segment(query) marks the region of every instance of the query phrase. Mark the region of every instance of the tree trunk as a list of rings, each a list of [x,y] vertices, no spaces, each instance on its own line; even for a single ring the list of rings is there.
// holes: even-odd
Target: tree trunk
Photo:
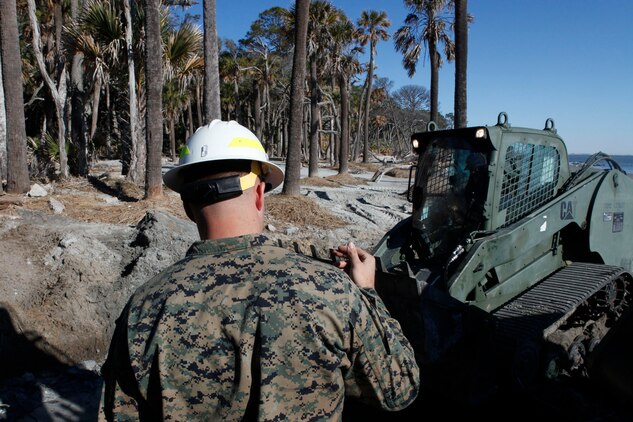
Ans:
[[[454,128],[461,128],[467,126],[467,66],[468,44],[468,27],[467,0],[455,0],[455,45],[456,49],[455,62],[455,88],[454,111]]]
[[[264,137],[265,113],[265,100],[263,91],[264,87],[261,85],[257,85],[256,88],[258,101],[257,104],[256,116],[257,122],[255,126],[256,128],[256,134],[258,138],[261,141],[265,148],[267,148]],[[264,102],[262,105],[262,100]]]
[[[89,173],[89,151],[86,133],[86,127],[84,99],[84,90],[83,79],[84,75],[83,68],[81,64],[83,57],[83,53],[75,53],[72,58],[71,77],[71,88],[70,92],[71,102],[71,111],[70,132],[77,151],[77,163],[76,172],[78,176],[86,177]],[[79,10],[78,0],[72,0],[70,5],[72,21],[77,21]]]
[[[288,140],[289,138],[289,124],[288,120],[284,117],[283,130],[283,134],[282,139],[283,137],[281,148],[281,157],[286,157],[287,155],[287,146],[289,142]]]
[[[15,0],[3,0],[0,5],[0,49],[5,103],[7,140],[6,144],[7,156],[7,183],[6,192],[23,194],[29,190],[30,185],[26,155],[26,135],[23,96],[23,91],[21,60],[19,45],[17,13]]]
[[[94,83],[91,101],[92,105],[91,107],[92,111],[91,117],[91,121],[89,133],[89,142],[92,143],[95,135],[98,122],[99,107],[100,101],[100,97],[102,82],[102,78],[96,78]]]
[[[366,93],[367,82],[366,80],[361,93],[361,97],[358,106],[358,110],[357,129],[355,134],[354,139],[352,150],[352,158],[355,162],[358,159],[359,151],[358,145],[359,143],[361,132],[361,128],[364,121],[362,118],[363,114],[364,102],[364,96]]]
[[[0,194],[4,194],[4,189],[3,185],[6,178],[6,158],[7,139],[6,122],[5,101],[2,76],[2,55],[0,52]],[[0,21],[1,23],[1,16]]]
[[[34,0],[27,0],[31,29],[33,33],[33,51],[41,74],[50,90],[55,106],[55,110],[58,126],[59,159],[60,163],[60,177],[64,178],[68,177],[67,155],[65,145],[65,127],[64,112],[67,94],[66,89],[66,69],[64,65],[59,74],[59,82],[57,87],[48,73],[42,52],[39,25],[36,15],[36,8]]]
[[[106,117],[106,128],[105,132],[106,146],[106,153],[108,158],[111,158],[113,155],[112,138],[113,139],[112,133],[113,123],[111,111],[110,100],[110,91],[109,86],[107,83],[105,86],[105,95]]]
[[[109,113],[111,121],[111,129],[109,132],[109,138],[117,143],[121,138],[122,139],[118,109],[117,107],[109,107],[110,112]]]
[[[202,95],[200,81],[196,76],[195,81],[196,106],[197,122],[197,123],[196,127],[200,127],[204,125],[203,121],[202,104]]]
[[[263,93],[263,103],[261,121],[262,134],[262,138],[266,151],[270,151],[271,148],[270,143],[270,106],[269,83],[270,75],[269,71],[268,54],[264,54],[264,78],[262,87]]]
[[[127,175],[130,181],[140,184],[144,179],[144,174],[140,171],[143,167],[139,166],[138,147],[139,143],[142,142],[139,132],[139,120],[136,79],[135,70],[135,63],[133,37],[132,4],[132,0],[123,0],[124,13],[126,22],[125,31],[125,41],[127,53],[128,84],[129,106],[129,133],[130,139],[129,143],[130,155],[130,164],[129,171]]]
[[[286,162],[286,170],[282,193],[289,195],[299,195],[300,191],[301,148],[303,128],[303,107],[304,85],[306,70],[306,46],[310,0],[296,0],[295,11],[296,15],[295,24],[295,44],[291,82],[290,107],[290,122],[288,148],[288,154]]]
[[[175,130],[175,118],[173,114],[172,113],[169,117],[169,131],[170,151],[171,162],[176,162],[176,153]]]
[[[375,46],[374,46],[373,41],[370,45],[370,58],[368,71],[367,78],[367,88],[365,100],[364,113],[365,113],[363,121],[364,123],[363,134],[364,138],[363,149],[363,163],[367,163],[369,160],[369,116],[371,96],[373,77],[374,55]]]
[[[235,117],[236,121],[240,122],[242,121],[241,110],[241,105],[239,99],[239,76],[237,76],[234,79],[233,87],[235,99]],[[238,75],[239,75],[239,70],[237,70]]]
[[[191,101],[190,99],[187,103],[187,128],[186,139],[187,139],[194,133],[195,127],[194,129],[193,114]]]
[[[205,72],[204,95],[204,102],[205,124],[209,123],[214,119],[221,119],[220,99],[219,68],[219,57],[218,40],[216,22],[216,0],[203,0],[203,7],[204,33],[204,63]]]
[[[137,143],[131,145],[131,160],[129,172],[130,180],[135,180],[135,183],[141,186],[145,183],[147,159],[147,146],[145,133],[146,133],[145,125],[146,121],[146,103],[145,92],[142,86],[137,86],[138,93],[137,104]]]
[[[252,109],[253,119],[252,130],[257,137],[260,141],[262,136],[261,123],[261,98],[260,91],[257,80],[253,78],[252,83]]]
[[[309,153],[309,132],[310,128],[309,126],[309,122],[311,118],[310,113],[310,109],[309,104],[304,104],[304,119],[302,129],[303,127],[302,146],[302,162],[307,161]]]
[[[318,168],[320,144],[319,136],[320,120],[319,99],[319,95],[317,75],[317,67],[316,58],[313,57],[310,61],[310,113],[309,156],[309,177],[318,177]]]
[[[145,6],[145,30],[146,34],[145,55],[146,94],[146,134],[147,156],[145,192],[145,199],[151,199],[162,196],[162,103],[162,56],[155,53],[161,50],[160,13],[161,0],[144,0]]]
[[[189,138],[193,132],[193,121],[192,123],[193,115],[193,111],[191,101],[191,99],[188,99],[186,105],[184,110],[183,110],[181,115],[182,119],[182,124],[185,132],[184,137],[185,140]]]
[[[429,53],[431,65],[431,78],[430,101],[430,120],[438,124],[438,102],[439,80],[439,54],[438,54],[435,41],[429,41]]]
[[[340,119],[341,123],[340,145],[339,150],[339,169],[338,173],[341,174],[348,173],[349,169],[349,112],[349,96],[347,79],[342,74],[339,78],[339,86],[341,97],[341,115]]]

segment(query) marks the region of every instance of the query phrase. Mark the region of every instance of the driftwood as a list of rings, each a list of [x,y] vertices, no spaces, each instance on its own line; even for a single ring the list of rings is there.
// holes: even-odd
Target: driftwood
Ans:
[[[371,181],[374,182],[380,182],[380,181],[384,175],[395,170],[404,170],[408,171],[410,165],[392,165],[390,166],[382,166],[376,171],[372,177]]]
[[[22,206],[24,202],[23,197],[19,196],[9,195],[4,195],[0,196],[0,210],[3,210],[8,208],[13,205],[18,206]]]

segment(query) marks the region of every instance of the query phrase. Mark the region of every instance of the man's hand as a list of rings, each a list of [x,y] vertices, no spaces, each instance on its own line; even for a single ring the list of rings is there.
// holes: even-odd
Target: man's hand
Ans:
[[[363,288],[375,288],[375,257],[366,251],[355,246],[353,242],[349,242],[348,244],[339,246],[337,249],[332,251],[334,256],[339,258],[334,265],[347,272],[350,277],[357,286]]]

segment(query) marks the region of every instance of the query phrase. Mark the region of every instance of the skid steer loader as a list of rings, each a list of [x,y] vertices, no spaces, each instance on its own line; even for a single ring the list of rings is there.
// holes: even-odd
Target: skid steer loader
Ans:
[[[412,135],[412,147],[419,157],[409,174],[408,199],[413,203],[412,214],[388,231],[373,250],[377,260],[377,289],[393,316],[398,319],[417,353],[424,385],[448,398],[474,405],[491,401],[501,393],[523,394],[543,390],[543,383],[572,379],[596,379],[614,388],[613,395],[631,404],[633,355],[620,352],[631,339],[631,324],[617,331],[618,338],[608,340],[609,350],[601,350],[601,343],[630,311],[633,267],[633,181],[608,154],[596,153],[581,166],[570,168],[566,146],[549,118],[542,130],[510,126],[507,114],[501,112],[496,125],[436,131],[432,122],[426,131]],[[623,366],[613,368],[613,354],[619,355]]]

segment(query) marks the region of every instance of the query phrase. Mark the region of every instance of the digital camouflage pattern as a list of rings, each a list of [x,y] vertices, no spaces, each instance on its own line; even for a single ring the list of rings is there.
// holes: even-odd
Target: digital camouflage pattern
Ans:
[[[296,420],[340,420],[345,396],[352,396],[388,410],[399,410],[413,402],[419,389],[419,371],[412,348],[374,290],[358,288],[342,270],[277,246],[263,235],[249,235],[229,239],[207,240],[194,243],[185,258],[140,287],[131,298],[119,319],[103,370],[104,384],[101,418],[112,420]]]

